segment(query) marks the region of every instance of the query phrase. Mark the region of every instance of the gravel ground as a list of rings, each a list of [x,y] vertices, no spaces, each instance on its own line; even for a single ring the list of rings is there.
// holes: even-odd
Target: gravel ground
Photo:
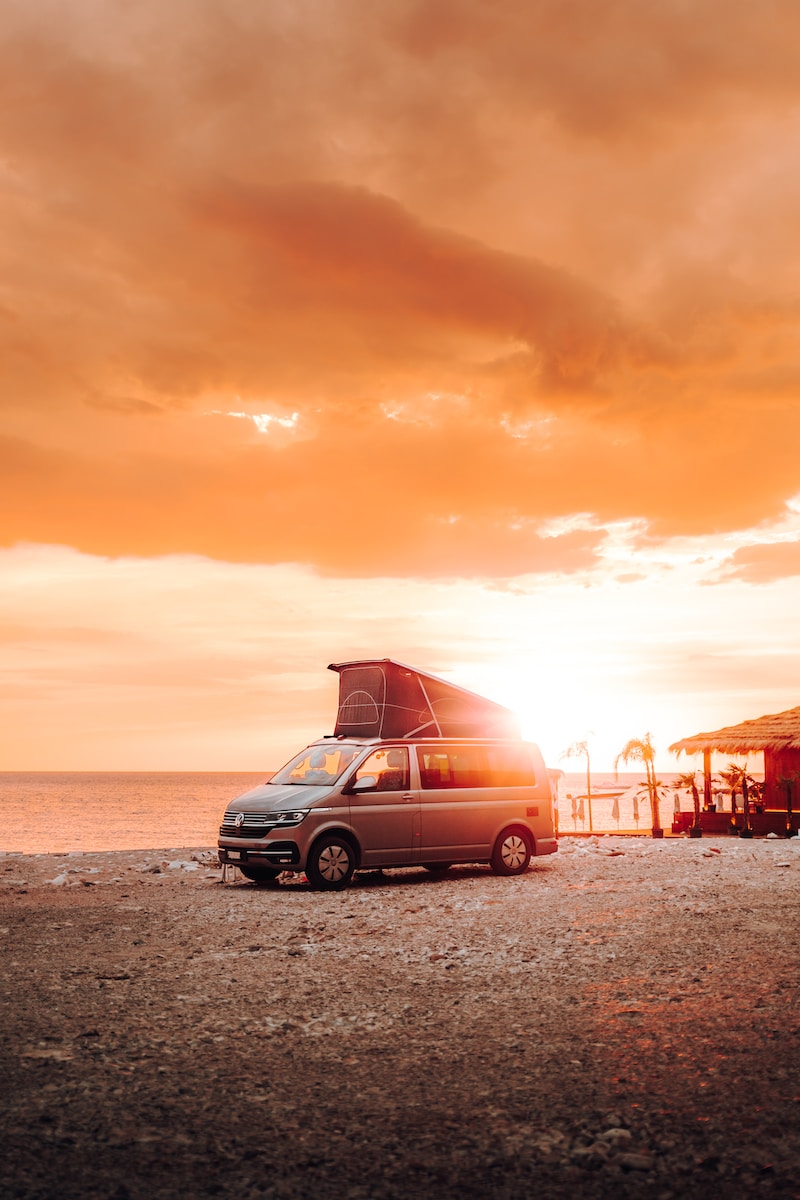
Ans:
[[[535,861],[525,876],[499,879],[482,867],[456,868],[440,879],[419,870],[361,874],[343,893],[313,893],[301,878],[270,887],[223,880],[212,851],[123,852],[61,856],[0,855],[0,942],[3,952],[0,1197],[135,1200],[163,1197],[398,1198],[422,1193],[440,1198],[582,1197],[800,1197],[800,1029],[797,952],[800,930],[800,841],[665,838],[562,839],[558,855]]]

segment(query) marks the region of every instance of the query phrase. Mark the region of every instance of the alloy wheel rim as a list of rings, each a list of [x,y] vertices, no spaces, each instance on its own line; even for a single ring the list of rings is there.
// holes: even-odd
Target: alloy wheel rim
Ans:
[[[337,882],[343,878],[347,871],[349,864],[349,858],[343,848],[335,846],[326,848],[320,857],[320,872],[325,879],[330,882]]]
[[[523,840],[518,837],[511,837],[504,842],[503,851],[503,861],[509,867],[514,868],[520,866],[524,859],[525,855],[525,846]]]

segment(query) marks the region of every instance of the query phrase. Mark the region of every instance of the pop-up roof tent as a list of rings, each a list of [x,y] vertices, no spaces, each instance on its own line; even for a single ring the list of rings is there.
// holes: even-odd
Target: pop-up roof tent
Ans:
[[[483,737],[520,738],[518,719],[511,710],[429,674],[389,659],[380,659],[331,664],[327,668],[339,674],[339,702],[334,736],[379,737]]]

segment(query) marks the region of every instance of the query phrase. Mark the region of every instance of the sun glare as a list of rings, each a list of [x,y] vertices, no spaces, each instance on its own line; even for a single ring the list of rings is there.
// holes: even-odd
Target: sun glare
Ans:
[[[590,670],[565,672],[562,664],[540,662],[534,667],[522,671],[518,666],[486,670],[483,676],[486,694],[514,711],[519,718],[521,737],[539,744],[548,766],[569,770],[580,769],[561,758],[568,747],[578,741],[588,741],[593,761],[602,769],[610,770],[620,749],[628,738],[637,734],[636,714],[631,713],[629,700],[610,691],[607,684],[593,678]]]

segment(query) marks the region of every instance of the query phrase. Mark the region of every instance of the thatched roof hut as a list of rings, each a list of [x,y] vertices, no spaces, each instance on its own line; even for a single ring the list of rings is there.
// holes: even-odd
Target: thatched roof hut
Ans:
[[[704,773],[708,790],[710,778],[710,755],[714,751],[737,756],[746,756],[755,752],[764,753],[764,800],[766,807],[787,808],[786,780],[800,780],[800,706],[780,713],[767,715],[714,731],[690,736],[671,745],[669,749],[675,753],[704,754]]]
[[[670,746],[670,751],[678,754],[682,752],[695,753],[715,750],[726,754],[743,755],[768,749],[775,751],[790,749],[800,750],[800,706],[777,714],[767,715],[708,733],[700,733],[683,739]]]

